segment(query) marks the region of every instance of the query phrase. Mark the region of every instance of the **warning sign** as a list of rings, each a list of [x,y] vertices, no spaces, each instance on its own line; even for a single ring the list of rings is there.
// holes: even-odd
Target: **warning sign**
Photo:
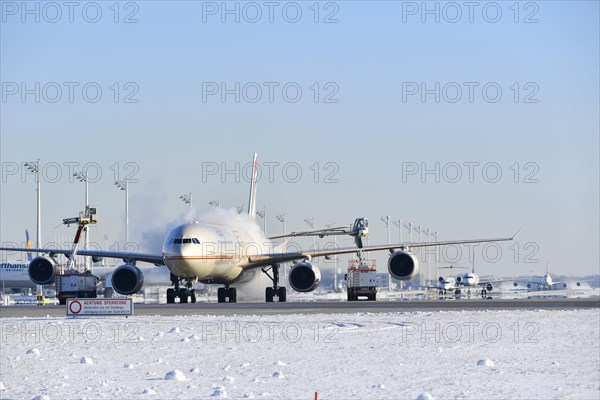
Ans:
[[[131,298],[113,299],[101,299],[69,298],[66,305],[67,316],[93,316],[116,315],[133,315],[133,302]]]

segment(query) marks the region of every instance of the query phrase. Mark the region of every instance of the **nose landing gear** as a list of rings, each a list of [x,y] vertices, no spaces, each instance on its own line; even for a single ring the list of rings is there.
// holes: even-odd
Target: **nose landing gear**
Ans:
[[[167,304],[171,304],[175,303],[175,299],[179,297],[179,303],[182,304],[190,302],[195,304],[196,300],[196,296],[195,289],[191,289],[196,280],[186,279],[185,287],[180,287],[180,278],[171,273],[170,278],[171,282],[175,287],[167,289],[166,297],[167,299]]]

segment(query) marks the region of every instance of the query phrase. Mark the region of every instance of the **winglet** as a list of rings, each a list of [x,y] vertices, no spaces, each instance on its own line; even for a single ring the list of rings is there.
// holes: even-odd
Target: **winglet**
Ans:
[[[522,227],[520,227],[516,233],[511,237],[511,240],[514,240],[524,227],[523,225]]]

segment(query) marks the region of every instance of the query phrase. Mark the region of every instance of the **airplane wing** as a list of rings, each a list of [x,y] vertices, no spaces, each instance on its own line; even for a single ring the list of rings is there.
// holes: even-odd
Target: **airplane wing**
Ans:
[[[108,258],[121,259],[125,262],[134,262],[136,261],[145,262],[157,265],[164,265],[163,255],[158,255],[127,252],[120,252],[97,250],[78,250],[76,255],[83,256],[90,256],[97,259]],[[61,254],[68,256],[73,252],[69,249],[60,249],[26,248],[0,247],[0,251],[9,251],[22,252],[41,253],[48,254],[52,256],[55,254]]]
[[[345,247],[347,248],[330,249],[326,249],[314,251],[290,252],[268,253],[249,257],[242,263],[241,267],[245,269],[252,269],[280,263],[325,256],[355,253],[360,250],[356,247]],[[432,242],[411,242],[395,244],[375,245],[361,248],[363,252],[375,251],[404,249],[408,250],[411,248],[476,243],[507,241],[513,240],[521,230],[521,228],[514,235],[510,237],[486,239],[476,239]],[[164,260],[162,255],[147,254],[128,252],[118,252],[99,250],[78,250],[76,255],[85,256],[90,256],[97,259],[108,258],[121,259],[125,262],[133,262],[138,261],[145,262],[157,265],[164,265]],[[0,250],[7,251],[29,252],[36,253],[43,253],[51,255],[58,254],[62,254],[68,256],[73,252],[69,249],[18,248],[6,247],[0,247]]]
[[[242,266],[245,269],[252,269],[262,267],[269,265],[317,257],[356,253],[357,251],[361,250],[365,252],[386,250],[393,251],[400,249],[407,249],[421,247],[438,246],[477,243],[508,241],[513,240],[521,230],[521,227],[513,236],[509,237],[486,239],[475,239],[431,242],[411,242],[395,244],[391,244],[367,246],[360,249],[356,247],[350,247],[334,249],[326,249],[314,251],[290,252],[263,254],[248,257],[246,261]]]

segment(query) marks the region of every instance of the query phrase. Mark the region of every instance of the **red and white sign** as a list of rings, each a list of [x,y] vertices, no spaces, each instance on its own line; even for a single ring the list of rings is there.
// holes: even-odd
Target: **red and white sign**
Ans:
[[[68,298],[66,305],[67,316],[94,316],[117,315],[133,315],[133,302],[131,298],[112,299],[76,298]]]

